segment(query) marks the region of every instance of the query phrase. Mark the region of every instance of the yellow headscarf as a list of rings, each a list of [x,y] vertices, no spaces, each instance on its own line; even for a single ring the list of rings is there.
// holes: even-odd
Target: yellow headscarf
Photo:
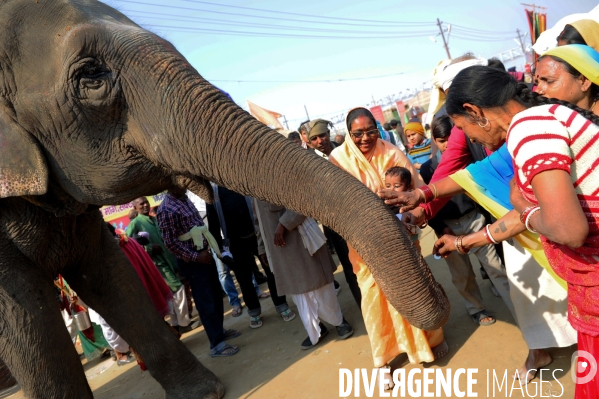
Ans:
[[[370,161],[369,162],[350,137],[340,146],[333,150],[329,157],[330,161],[361,181],[372,191],[376,193],[379,190],[385,187],[383,177],[386,170],[394,166],[401,166],[406,168],[411,171],[414,187],[419,187],[425,185],[420,176],[404,153],[392,144],[379,138],[377,141]],[[349,130],[349,120],[347,120],[354,110],[361,109],[372,115],[368,109],[362,107],[358,107],[349,111],[346,120],[346,124]]]
[[[597,51],[599,51],[599,23],[593,20],[587,19],[583,19],[570,23],[571,27],[572,26],[578,31],[585,41],[587,45],[591,47]]]

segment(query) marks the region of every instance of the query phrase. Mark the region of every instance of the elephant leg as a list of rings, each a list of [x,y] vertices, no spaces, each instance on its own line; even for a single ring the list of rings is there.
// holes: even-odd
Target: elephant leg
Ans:
[[[79,358],[60,314],[56,293],[50,276],[42,271],[13,247],[7,244],[1,246],[0,269],[0,356],[21,386],[26,397],[43,399],[58,398],[93,398]]]
[[[204,398],[217,399],[224,395],[224,388],[216,376],[201,364],[196,358],[171,331],[154,307],[137,274],[103,222],[99,221],[81,231],[82,243],[88,246],[79,270],[65,271],[65,278],[85,302],[102,316],[106,321],[142,358],[151,374],[162,386],[168,399]],[[137,244],[131,241],[126,245]]]

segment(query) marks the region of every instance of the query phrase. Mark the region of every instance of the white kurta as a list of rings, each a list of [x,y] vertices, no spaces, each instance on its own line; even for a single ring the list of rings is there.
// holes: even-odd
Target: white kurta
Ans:
[[[291,295],[293,300],[297,307],[299,315],[313,345],[319,342],[320,334],[320,319],[334,326],[342,325],[343,318],[333,282],[315,290],[302,294],[295,294]]]
[[[510,297],[513,303],[516,314],[518,324],[529,349],[539,349],[571,346],[577,342],[577,334],[567,320],[567,291],[542,267],[522,247],[516,240],[512,240],[515,246],[503,242],[506,271],[510,285]]]

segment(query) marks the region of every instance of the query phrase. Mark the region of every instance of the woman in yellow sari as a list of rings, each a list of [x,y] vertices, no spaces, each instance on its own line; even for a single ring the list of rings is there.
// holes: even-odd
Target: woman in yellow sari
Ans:
[[[374,279],[368,267],[353,248],[349,245],[349,255],[362,295],[361,307],[372,350],[375,367],[385,367],[401,353],[406,353],[411,363],[431,362],[447,353],[449,348],[444,339],[442,329],[431,331],[424,331],[410,325],[389,303]],[[403,152],[393,145],[379,138],[376,120],[367,108],[355,108],[349,112],[346,121],[349,134],[349,139],[331,153],[329,157],[330,161],[360,180],[375,193],[384,186],[384,175],[386,170],[394,166],[400,166],[410,169],[415,188],[424,185],[420,176]]]

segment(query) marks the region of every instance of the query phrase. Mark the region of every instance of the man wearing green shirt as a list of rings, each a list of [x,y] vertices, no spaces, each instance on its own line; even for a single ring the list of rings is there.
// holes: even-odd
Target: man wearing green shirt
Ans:
[[[134,209],[138,212],[138,216],[132,219],[127,229],[127,236],[135,238],[140,233],[147,238],[149,242],[143,246],[150,256],[173,293],[173,298],[171,301],[171,314],[166,316],[166,321],[177,330],[181,332],[179,327],[187,327],[190,323],[188,312],[187,300],[184,287],[177,275],[177,260],[165,247],[159,227],[156,218],[150,215],[150,205],[146,197],[140,197],[133,201]]]

